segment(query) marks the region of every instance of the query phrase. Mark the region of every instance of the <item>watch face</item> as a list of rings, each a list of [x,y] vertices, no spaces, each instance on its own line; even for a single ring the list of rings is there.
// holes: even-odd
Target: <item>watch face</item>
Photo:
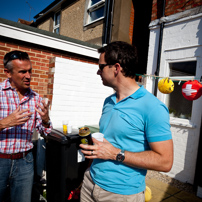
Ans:
[[[122,162],[125,158],[126,157],[122,154],[118,154],[117,157],[117,161]]]

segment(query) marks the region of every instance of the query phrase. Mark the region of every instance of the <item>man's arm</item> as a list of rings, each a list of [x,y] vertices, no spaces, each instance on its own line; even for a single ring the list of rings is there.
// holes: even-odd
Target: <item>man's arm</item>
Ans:
[[[172,168],[173,160],[173,141],[171,140],[165,140],[167,141],[163,141],[150,143],[151,150],[149,151],[147,151],[136,153],[126,151],[125,154],[125,158],[124,163],[130,166],[132,166],[145,169],[160,171],[167,172]]]
[[[150,143],[150,148],[152,149],[148,151],[138,152],[133,152],[125,151],[125,160],[121,163],[123,163],[132,167],[154,170],[159,171],[167,172],[171,169],[173,162],[173,141],[171,140],[165,140],[167,141],[163,141]],[[116,156],[121,150],[115,147],[105,139],[104,138],[104,142],[100,142],[93,138],[93,143],[94,141],[95,145],[87,145],[81,144],[80,147],[85,150],[82,150],[86,158],[91,159],[96,159],[96,158],[108,160],[116,160]],[[92,153],[93,150],[93,155],[91,155]]]

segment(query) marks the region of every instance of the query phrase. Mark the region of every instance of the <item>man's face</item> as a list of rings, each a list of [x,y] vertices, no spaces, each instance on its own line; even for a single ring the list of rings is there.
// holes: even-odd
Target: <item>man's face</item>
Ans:
[[[114,68],[113,70],[112,65],[107,65],[101,70],[100,68],[97,72],[98,76],[99,74],[103,82],[103,85],[107,86],[112,87],[111,83],[112,83],[114,76]],[[103,57],[105,57],[105,53],[101,53],[100,56],[99,60],[99,64],[106,64],[105,58]]]
[[[23,90],[27,90],[30,86],[32,72],[32,68],[31,63],[29,60],[24,60],[14,59],[16,60],[12,60],[13,70],[11,71],[6,70],[6,74],[9,79],[10,79],[11,85],[11,86],[16,88],[16,90],[23,91]]]

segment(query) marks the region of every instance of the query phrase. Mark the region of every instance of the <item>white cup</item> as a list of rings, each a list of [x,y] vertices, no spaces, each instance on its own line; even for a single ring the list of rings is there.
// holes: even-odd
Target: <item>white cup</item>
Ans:
[[[68,133],[72,133],[72,126],[69,124],[68,123],[67,129]]]
[[[44,98],[42,99],[46,102],[44,103],[47,104],[49,100],[48,98]]]
[[[96,133],[92,133],[91,136],[97,140],[103,142],[103,140],[104,134],[97,132]]]

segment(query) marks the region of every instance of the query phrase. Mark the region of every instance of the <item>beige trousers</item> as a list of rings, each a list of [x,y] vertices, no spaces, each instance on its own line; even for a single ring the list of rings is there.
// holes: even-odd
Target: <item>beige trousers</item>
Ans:
[[[101,188],[93,182],[91,177],[89,169],[88,168],[84,175],[84,178],[81,190],[80,201],[81,202],[145,202],[145,197],[144,192],[138,193],[139,194],[128,195],[114,194],[116,193],[109,192]]]

